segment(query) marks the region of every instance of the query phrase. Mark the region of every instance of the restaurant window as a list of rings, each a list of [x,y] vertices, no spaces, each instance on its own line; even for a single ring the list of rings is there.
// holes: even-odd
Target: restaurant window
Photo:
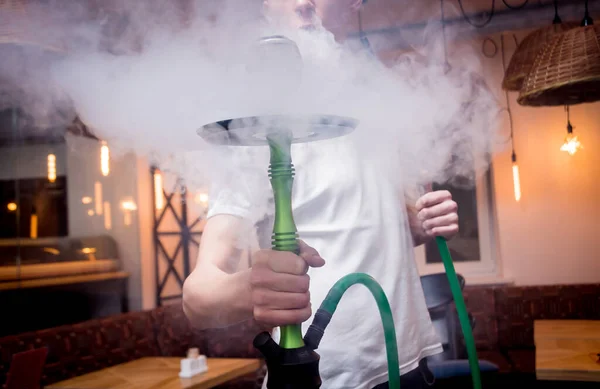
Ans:
[[[459,227],[459,234],[447,242],[456,270],[468,279],[472,277],[495,277],[498,272],[498,257],[496,249],[493,192],[491,187],[492,179],[492,171],[491,167],[485,173],[480,175],[474,183],[455,178],[450,182],[433,185],[433,190],[448,190],[458,205]],[[416,249],[416,260],[421,274],[441,273],[445,271],[435,240],[428,243]]]

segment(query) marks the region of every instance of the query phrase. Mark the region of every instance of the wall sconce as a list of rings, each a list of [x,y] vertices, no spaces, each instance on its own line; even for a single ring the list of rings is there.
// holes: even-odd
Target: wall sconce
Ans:
[[[103,203],[102,186],[101,182],[97,181],[96,181],[94,185],[95,208],[95,213],[98,215],[102,215],[103,209]]]
[[[111,208],[110,203],[107,201],[103,203],[104,219],[104,225],[106,230],[110,230],[112,229],[112,225]]]
[[[130,200],[126,200],[121,203],[121,208],[123,209],[124,213],[124,223],[126,226],[130,226],[132,221],[131,216],[132,212],[137,210],[137,206],[134,201]]]
[[[100,156],[101,154],[101,162],[100,160],[101,168],[101,172],[103,176],[108,176],[110,171],[109,162],[110,158],[110,154],[109,149],[106,142],[102,142],[101,151]]]
[[[9,212],[13,212],[17,210],[17,204],[15,202],[11,202],[7,204],[7,208]]]
[[[35,208],[33,208],[32,213],[30,217],[30,238],[33,239],[37,239],[38,237],[38,218],[37,213]]]
[[[208,203],[208,199],[209,200],[208,194],[204,193],[197,193],[195,197],[195,202],[198,204],[205,205],[205,207]]]
[[[209,198],[208,194],[203,192],[198,192],[194,197],[194,202],[199,205],[201,206],[202,213],[205,214],[207,213],[208,209]]]
[[[158,170],[156,170],[153,177],[154,181],[154,188],[155,206],[156,210],[163,210],[164,206],[163,181],[161,172]]]
[[[47,169],[48,181],[52,183],[56,182],[56,156],[53,154],[48,154],[47,159]]]

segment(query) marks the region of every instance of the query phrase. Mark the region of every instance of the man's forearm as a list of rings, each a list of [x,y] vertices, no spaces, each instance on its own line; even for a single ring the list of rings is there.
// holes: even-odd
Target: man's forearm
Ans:
[[[418,228],[411,228],[411,233],[413,241],[414,247],[417,247],[427,243],[431,240],[431,237],[425,234],[423,230]]]
[[[417,247],[428,242],[431,238],[425,232],[422,226],[422,222],[418,218],[416,210],[412,207],[407,207],[408,219],[410,232],[414,243],[414,247]]]
[[[253,318],[250,288],[250,271],[247,270],[232,274],[225,273],[211,269],[202,274],[203,269],[198,267],[188,278],[185,282],[183,290],[183,302],[184,312],[194,327],[200,329],[224,327],[251,319]]]

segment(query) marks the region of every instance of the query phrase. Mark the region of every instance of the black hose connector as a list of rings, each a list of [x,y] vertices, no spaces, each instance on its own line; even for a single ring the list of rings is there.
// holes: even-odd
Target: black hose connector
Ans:
[[[253,342],[254,347],[260,351],[267,360],[271,359],[274,360],[280,358],[282,348],[273,340],[268,332],[262,332],[256,336]]]
[[[273,340],[268,332],[263,332],[255,337],[253,344],[265,357],[268,371],[267,386],[268,389],[319,389],[322,383],[319,371],[319,364],[320,356],[310,348],[306,346],[298,348],[290,349],[282,348]]]
[[[324,334],[324,332],[330,321],[332,317],[331,313],[321,308],[317,310],[314,316],[313,321],[306,333],[304,339],[306,346],[313,350],[317,349]]]

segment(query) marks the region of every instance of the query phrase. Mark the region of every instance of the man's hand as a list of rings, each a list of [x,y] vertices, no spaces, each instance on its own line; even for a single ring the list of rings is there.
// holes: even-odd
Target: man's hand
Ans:
[[[441,191],[435,191],[427,193],[418,199],[416,203],[416,222],[421,230],[420,237],[414,242],[421,244],[433,237],[440,236],[449,239],[453,238],[459,231],[457,211],[458,207],[456,202],[452,200],[452,196],[449,191],[443,190]]]
[[[300,241],[300,256],[293,253],[269,250],[263,250],[256,252],[253,256],[253,264],[250,279],[254,317],[257,322],[266,326],[278,326],[301,323],[309,319],[312,313],[311,309],[309,287],[309,277],[307,273],[309,267],[321,267],[326,263],[320,256],[317,251]]]

